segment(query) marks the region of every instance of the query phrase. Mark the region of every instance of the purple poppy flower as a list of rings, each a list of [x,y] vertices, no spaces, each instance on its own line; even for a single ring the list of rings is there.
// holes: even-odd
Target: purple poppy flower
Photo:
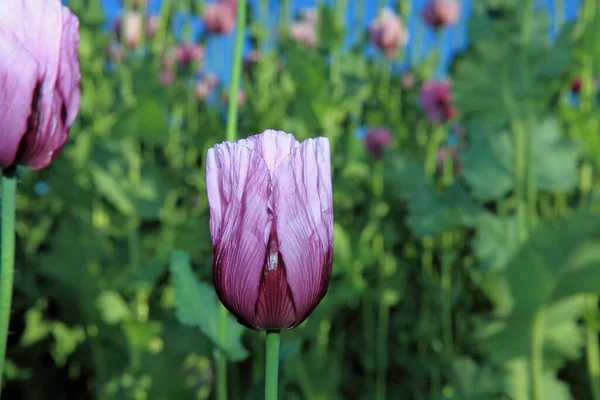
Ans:
[[[420,102],[429,120],[433,122],[444,122],[453,118],[455,114],[455,109],[452,103],[450,88],[450,82],[446,80],[432,80],[423,84],[420,91]]]
[[[325,138],[308,139],[299,144],[292,135],[279,131],[269,130],[234,143],[224,142],[207,151],[207,188],[210,211],[210,228],[213,245],[213,279],[218,296],[226,307],[245,325],[256,330],[281,330],[294,328],[304,321],[326,294],[331,274],[333,250],[333,222],[331,173],[329,141]]]
[[[0,167],[5,168],[19,164],[35,169],[43,169],[59,154],[67,139],[68,131],[78,112],[80,101],[78,47],[79,39],[78,20],[59,0],[4,0],[0,13]]]
[[[458,21],[460,12],[460,6],[455,0],[431,0],[425,7],[423,13],[423,17],[426,23],[427,23],[435,28],[452,25]]]
[[[407,44],[409,39],[409,34],[402,21],[390,8],[384,8],[379,14],[377,18],[370,23],[369,31],[371,40],[376,46],[382,50],[387,58],[392,59],[396,57],[400,48],[404,48]]]
[[[208,32],[215,34],[227,34],[233,31],[236,23],[237,7],[236,2],[224,0],[218,0],[217,2],[205,5],[203,16],[203,21]]]
[[[390,133],[388,129],[383,127],[378,127],[370,130],[367,134],[365,138],[365,145],[366,149],[370,156],[374,159],[381,159],[384,153],[384,149],[391,143],[391,137]]]

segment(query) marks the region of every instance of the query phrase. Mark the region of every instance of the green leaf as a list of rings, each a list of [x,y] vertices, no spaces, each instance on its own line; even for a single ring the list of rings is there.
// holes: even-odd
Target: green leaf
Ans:
[[[415,236],[420,237],[438,234],[472,224],[476,217],[482,210],[469,196],[459,184],[455,184],[438,193],[431,181],[427,176],[421,163],[414,159],[406,156],[386,157],[386,181],[393,194],[403,199],[407,202],[409,213],[407,224]]]
[[[241,361],[248,357],[248,353],[241,343],[241,337],[245,329],[232,318],[231,314],[227,314],[225,333],[224,337],[219,335],[218,325],[220,318],[221,307],[214,290],[211,286],[196,279],[191,268],[189,255],[181,251],[172,251],[170,268],[176,293],[176,315],[182,324],[197,327],[219,348],[233,361]]]
[[[98,165],[92,164],[89,168],[98,192],[104,196],[113,206],[123,214],[127,216],[133,216],[135,212],[135,203],[127,194],[125,189],[121,183],[115,178]]]
[[[514,152],[513,137],[509,131],[492,132],[476,125],[472,128],[473,134],[470,138],[470,145],[463,150],[461,157],[464,168],[463,175],[471,187],[473,195],[477,198],[483,200],[497,200],[513,189],[514,185]],[[533,131],[526,134],[532,136],[532,149],[529,156],[533,164],[537,189],[553,192],[566,191],[574,189],[578,182],[578,164],[581,150],[563,135],[558,121],[552,118],[548,118],[539,122]]]
[[[101,315],[104,322],[110,325],[113,325],[128,319],[131,314],[128,305],[118,292],[110,290],[108,290],[100,293],[100,294],[96,300],[96,306],[100,312]]]
[[[515,217],[499,217],[490,213],[486,213],[477,218],[474,225],[476,233],[473,242],[473,248],[476,255],[484,267],[493,271],[501,271],[516,253],[519,248],[517,229],[517,222]]]

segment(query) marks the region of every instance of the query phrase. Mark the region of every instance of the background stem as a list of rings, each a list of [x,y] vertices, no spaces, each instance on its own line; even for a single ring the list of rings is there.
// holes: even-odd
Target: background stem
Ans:
[[[279,359],[280,337],[280,331],[268,331],[266,337],[266,364],[265,373],[265,400],[276,400],[278,391],[278,381]]]
[[[542,309],[538,311],[533,323],[531,330],[530,360],[530,386],[531,400],[543,400],[543,358],[544,336],[544,329],[545,311]]]
[[[5,170],[2,177],[1,219],[1,243],[0,296],[0,388],[1,388],[6,350],[8,332],[9,328],[11,303],[13,288],[14,264],[15,242],[15,216],[16,178],[14,170]]]

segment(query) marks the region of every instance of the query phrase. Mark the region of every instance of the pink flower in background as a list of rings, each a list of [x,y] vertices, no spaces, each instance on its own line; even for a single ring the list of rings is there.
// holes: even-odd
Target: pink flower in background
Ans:
[[[238,92],[237,101],[239,106],[241,106],[245,105],[246,101],[246,96],[244,91],[240,89]],[[228,91],[224,93],[222,97],[223,101],[227,104],[229,103],[229,91]]]
[[[460,12],[460,4],[454,0],[431,0],[425,7],[423,13],[424,20],[430,25],[436,28],[452,25],[458,21]]]
[[[292,23],[289,28],[288,33],[291,38],[307,47],[313,48],[317,46],[318,42],[317,33],[317,16],[316,11],[309,9],[303,11],[300,19]]]
[[[401,81],[403,89],[411,89],[414,87],[416,80],[414,73],[410,71],[408,71],[402,75]]]
[[[78,57],[79,25],[78,19],[58,0],[4,0],[0,10],[0,168],[6,168],[19,164],[35,169],[45,168],[61,151],[68,137],[68,132],[78,112],[80,103],[80,70]]]
[[[195,61],[199,61],[203,59],[205,55],[205,49],[203,46],[193,43],[183,43],[176,46],[174,50],[174,57],[178,65],[188,65]]]
[[[571,89],[572,93],[577,94],[579,94],[582,85],[582,81],[580,77],[575,77],[571,82]]]
[[[194,89],[197,97],[201,100],[206,100],[210,95],[216,88],[218,84],[218,79],[216,75],[211,73],[207,73],[202,78],[197,81]]]
[[[376,19],[370,24],[370,40],[385,53],[386,57],[391,59],[397,57],[399,49],[403,48],[407,45],[409,37],[408,32],[404,26],[402,20],[389,8],[384,8]]]
[[[450,83],[446,80],[433,80],[427,82],[421,87],[420,96],[420,101],[426,115],[433,122],[444,122],[451,119],[455,114],[455,109],[451,102]]]
[[[170,68],[166,67],[162,67],[160,71],[159,79],[160,83],[164,86],[168,86],[173,84],[174,83],[176,78],[176,74],[174,70]]]
[[[333,221],[330,149],[328,138],[307,139],[300,144],[292,135],[279,131],[268,130],[262,133],[234,143],[224,142],[208,150],[206,162],[206,181],[210,213],[210,229],[213,247],[213,279],[217,294],[224,305],[237,317],[239,322],[255,330],[281,330],[294,328],[303,322],[319,303],[326,293],[331,276],[333,249]]]
[[[374,128],[368,131],[367,135],[365,137],[365,146],[367,151],[372,158],[376,160],[382,158],[384,153],[384,149],[391,143],[391,136],[389,131],[387,128],[380,127]]]
[[[157,32],[160,21],[160,17],[159,17],[155,15],[151,15],[153,16],[148,16],[146,20],[146,34],[148,38],[153,38]]]
[[[204,5],[203,21],[207,31],[214,34],[226,34],[231,32],[234,28],[236,23],[237,5],[237,1],[225,0],[218,0],[217,2]]]
[[[137,11],[128,11],[116,19],[114,25],[114,30],[117,40],[121,41],[122,36],[127,45],[132,48],[137,48],[141,43],[143,25],[145,21],[145,33],[148,38],[152,38],[156,33],[160,19],[156,16],[147,16],[144,22],[144,18],[143,14]]]

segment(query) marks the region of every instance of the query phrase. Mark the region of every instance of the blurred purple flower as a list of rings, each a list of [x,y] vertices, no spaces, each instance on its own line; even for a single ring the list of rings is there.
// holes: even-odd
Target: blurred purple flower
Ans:
[[[199,79],[196,83],[194,88],[196,96],[201,100],[206,101],[210,94],[214,91],[218,84],[218,79],[216,75],[211,73],[207,73]]]
[[[454,107],[451,102],[450,83],[446,80],[434,80],[424,83],[420,92],[420,101],[425,113],[431,122],[444,122],[453,118],[455,111]]]
[[[383,51],[387,58],[392,59],[397,57],[399,49],[403,48],[408,44],[409,34],[402,21],[391,9],[386,7],[382,10],[377,18],[372,21],[369,29],[371,41],[379,48]]]
[[[59,0],[4,0],[0,13],[0,167],[5,168],[19,164],[35,169],[45,168],[61,151],[68,137],[68,132],[78,112],[80,103],[80,72],[78,56],[79,32],[79,21]]]
[[[288,33],[291,38],[307,47],[312,48],[316,47],[318,43],[317,32],[317,14],[315,10],[311,9],[307,9],[302,11],[300,19],[293,22],[289,27]]]
[[[231,32],[234,28],[236,23],[237,5],[237,1],[227,0],[218,0],[217,2],[204,5],[203,21],[208,32],[215,34],[226,34]]]
[[[256,330],[281,330],[294,328],[303,322],[319,303],[326,293],[331,276],[333,249],[333,222],[331,170],[329,141],[325,138],[308,139],[299,144],[293,136],[280,131],[268,130],[262,133],[234,143],[224,142],[208,150],[206,164],[207,188],[210,211],[210,229],[213,246],[213,279],[218,297],[242,324]]]
[[[425,7],[423,13],[423,17],[426,23],[436,28],[452,25],[458,21],[460,12],[460,4],[454,0],[431,0]]]
[[[391,137],[390,133],[388,129],[383,127],[377,127],[369,130],[366,136],[364,141],[366,150],[372,158],[376,160],[382,158],[384,153],[384,149],[391,143]]]
[[[120,41],[123,39],[129,47],[136,48],[141,44],[143,24],[145,23],[145,33],[148,38],[152,38],[155,34],[158,27],[159,19],[157,16],[146,16],[144,22],[144,18],[143,14],[137,11],[128,11],[116,18],[113,27],[116,38]]]
[[[193,43],[181,43],[176,46],[173,51],[174,53],[174,58],[177,64],[184,66],[203,59],[205,55],[205,49],[203,46]]]

